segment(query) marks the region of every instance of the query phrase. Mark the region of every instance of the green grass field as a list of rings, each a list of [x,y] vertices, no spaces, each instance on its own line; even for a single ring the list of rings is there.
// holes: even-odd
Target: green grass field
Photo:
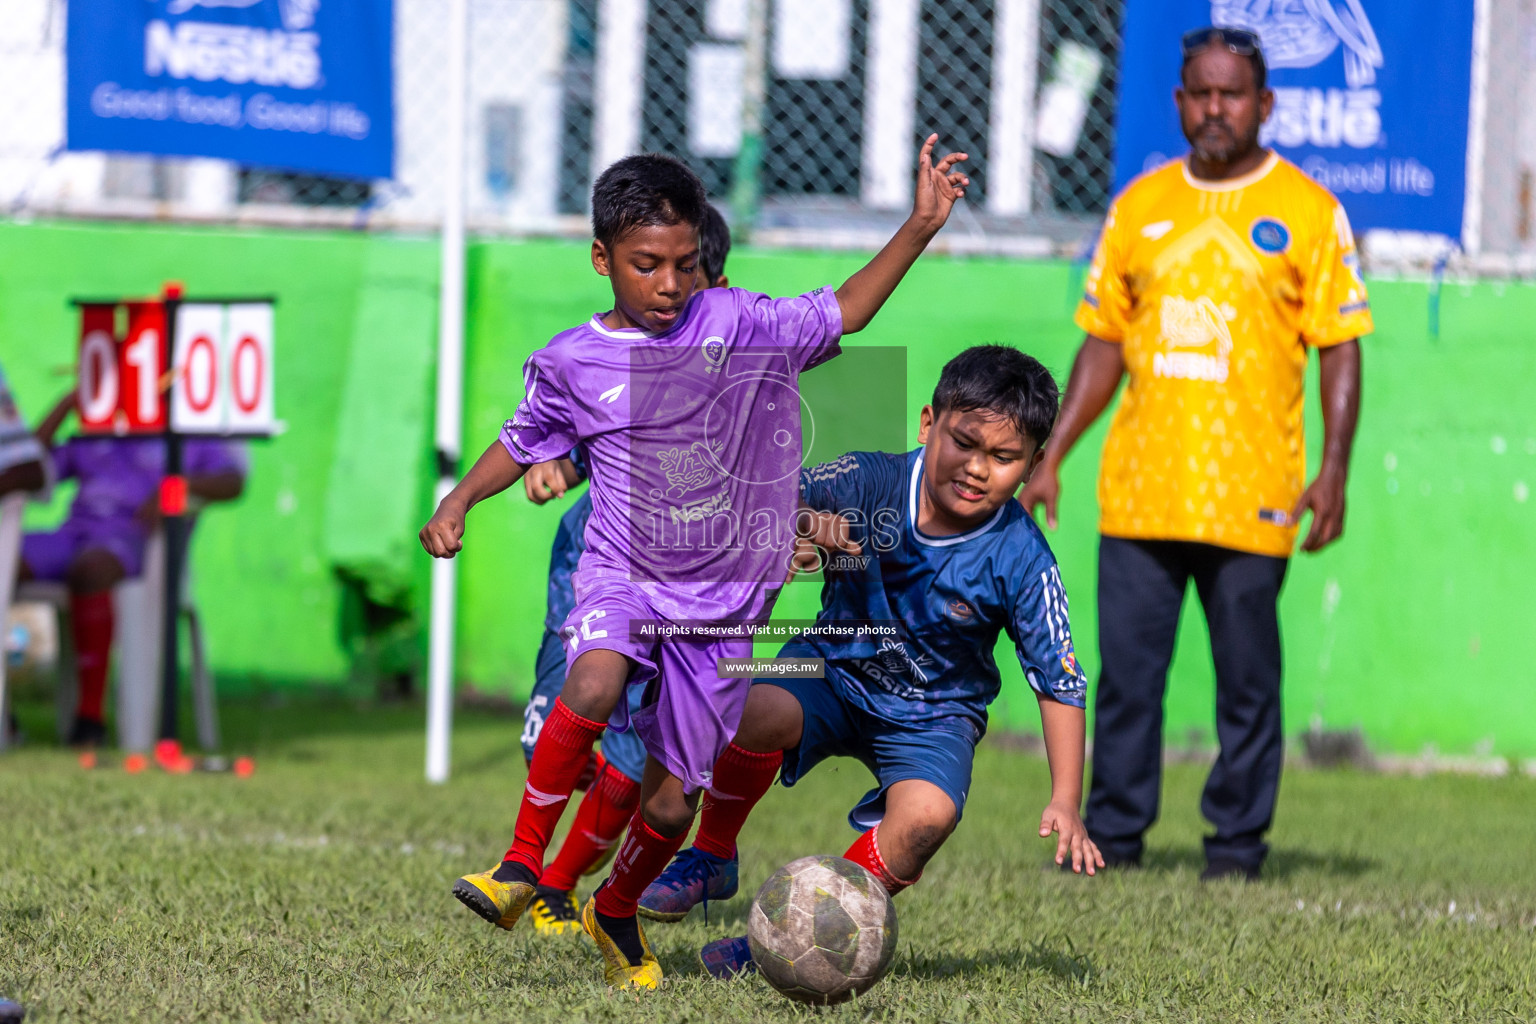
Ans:
[[[1296,769],[1287,774],[1265,882],[1200,885],[1199,765],[1169,767],[1165,819],[1151,835],[1148,868],[1091,879],[1063,876],[1047,863],[1051,848],[1032,834],[1048,790],[1045,762],[990,741],[982,746],[966,820],[919,885],[899,898],[900,946],[890,976],[858,1003],[821,1012],[792,1005],[757,979],[725,984],[704,977],[692,956],[702,941],[742,930],[748,895],[649,934],[669,976],[664,990],[642,996],[609,994],[590,946],[498,931],[471,915],[448,895],[455,876],[493,864],[507,842],[523,775],[515,718],[460,715],[451,784],[432,788],[423,781],[419,710],[303,703],[228,708],[230,747],[259,758],[255,778],[84,772],[66,752],[35,745],[0,757],[0,991],[30,1006],[29,1021],[251,1020],[762,1021],[805,1019],[891,1021],[1526,1021],[1536,1019],[1536,875],[1531,866],[1536,780],[1439,777],[1418,779]],[[755,888],[776,865],[809,852],[840,852],[853,837],[842,817],[868,780],[856,762],[832,762],[793,791],[773,790],[743,835],[743,888]],[[48,727],[42,706],[22,706],[24,724],[37,734]]]

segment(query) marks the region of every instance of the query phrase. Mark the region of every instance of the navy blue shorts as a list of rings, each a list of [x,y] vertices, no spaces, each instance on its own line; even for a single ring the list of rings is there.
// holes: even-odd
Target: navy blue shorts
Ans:
[[[844,699],[827,679],[758,679],[754,683],[778,686],[792,694],[800,704],[805,718],[800,744],[785,752],[780,782],[792,786],[821,761],[831,757],[845,756],[859,759],[875,776],[879,784],[865,795],[849,814],[849,822],[856,831],[866,831],[883,820],[886,791],[896,782],[917,779],[936,785],[955,803],[957,823],[962,813],[970,785],[974,748],[980,737],[974,725],[964,722],[965,733],[926,726],[897,724],[874,716]]]
[[[555,699],[560,693],[566,677],[567,661],[563,643],[557,633],[546,628],[536,662],[536,682],[526,706],[521,741],[526,760],[531,760],[536,741]],[[610,728],[602,732],[601,751],[606,761],[627,778],[638,783],[642,777],[646,754],[642,741],[635,731],[616,732]]]

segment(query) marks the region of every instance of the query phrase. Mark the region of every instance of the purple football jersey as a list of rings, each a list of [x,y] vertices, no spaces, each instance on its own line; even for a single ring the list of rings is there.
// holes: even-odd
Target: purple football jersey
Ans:
[[[597,318],[558,335],[524,364],[525,397],[500,437],[515,460],[525,465],[563,457],[579,443],[589,456],[593,509],[579,572],[584,576],[621,575],[644,586],[654,609],[666,618],[746,622],[766,615],[787,567],[802,454],[798,374],[836,355],[843,322],[833,289],[823,288],[803,296],[775,299],[737,289],[707,289],[694,294],[678,323],[663,333],[609,329]]]
[[[140,507],[159,489],[165,466],[165,442],[159,437],[81,437],[71,438],[52,452],[60,480],[76,477],[81,482],[69,514],[71,519],[134,519]],[[230,471],[246,473],[245,459],[238,445],[221,440],[199,439],[183,441],[183,472],[187,475],[215,474]]]

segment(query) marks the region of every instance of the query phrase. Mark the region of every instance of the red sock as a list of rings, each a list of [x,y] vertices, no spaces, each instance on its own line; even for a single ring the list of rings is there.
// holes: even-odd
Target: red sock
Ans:
[[[107,591],[71,595],[71,611],[72,631],[78,678],[78,693],[77,716],[99,722],[103,720],[103,708],[114,623],[112,592]]]
[[[687,835],[686,829],[672,837],[661,836],[646,824],[638,809],[630,824],[629,832],[616,856],[612,873],[595,895],[595,908],[599,913],[612,917],[631,917],[636,914],[637,902],[647,886],[657,878],[680,848]]]
[[[879,851],[877,835],[878,825],[861,835],[844,854],[844,858],[863,866],[876,876],[892,896],[921,880],[921,871],[913,879],[902,879],[893,874],[886,864]]]
[[[525,865],[537,878],[542,872],[544,853],[578,779],[588,763],[592,746],[604,728],[604,724],[586,719],[571,712],[562,700],[557,698],[538,738],[516,821],[513,843],[503,858]]]
[[[693,843],[696,847],[718,857],[728,859],[735,856],[737,838],[749,814],[771,786],[783,760],[783,752],[753,753],[732,743],[721,754],[714,767],[711,785],[704,796],[699,827]]]
[[[542,875],[538,884],[566,891],[574,890],[580,875],[598,861],[606,850],[619,839],[638,806],[640,794],[640,784],[619,772],[611,764],[603,763],[580,805],[574,821],[555,859]]]

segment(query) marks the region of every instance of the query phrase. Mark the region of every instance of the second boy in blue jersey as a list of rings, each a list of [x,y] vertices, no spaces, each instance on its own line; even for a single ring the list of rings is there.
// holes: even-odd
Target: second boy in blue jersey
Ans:
[[[784,646],[781,658],[825,658],[825,679],[759,679],[751,691],[738,734],[714,770],[697,837],[647,892],[640,905],[658,919],[677,919],[735,872],[735,841],[747,815],[779,772],[790,787],[826,757],[853,756],[866,764],[878,780],[849,816],[861,836],[843,856],[867,867],[893,894],[911,885],[959,822],[968,792],[974,747],[987,728],[987,707],[999,692],[1000,676],[992,653],[1001,632],[1007,631],[1039,704],[1052,779],[1052,795],[1040,821],[1040,836],[1058,835],[1056,861],[1093,874],[1102,862],[1080,819],[1085,725],[1085,678],[1077,664],[1057,564],[1038,527],[1011,498],[1035,466],[1058,413],[1057,384],[1038,361],[1011,347],[992,345],[969,348],[945,366],[931,404],[921,412],[920,449],[903,454],[853,453],[802,473],[802,500],[814,509],[843,515],[859,555],[838,554],[828,565],[818,623],[895,623],[898,635],[851,640],[812,635]],[[736,973],[750,961],[744,939],[726,939],[705,948],[705,966],[716,975]]]

